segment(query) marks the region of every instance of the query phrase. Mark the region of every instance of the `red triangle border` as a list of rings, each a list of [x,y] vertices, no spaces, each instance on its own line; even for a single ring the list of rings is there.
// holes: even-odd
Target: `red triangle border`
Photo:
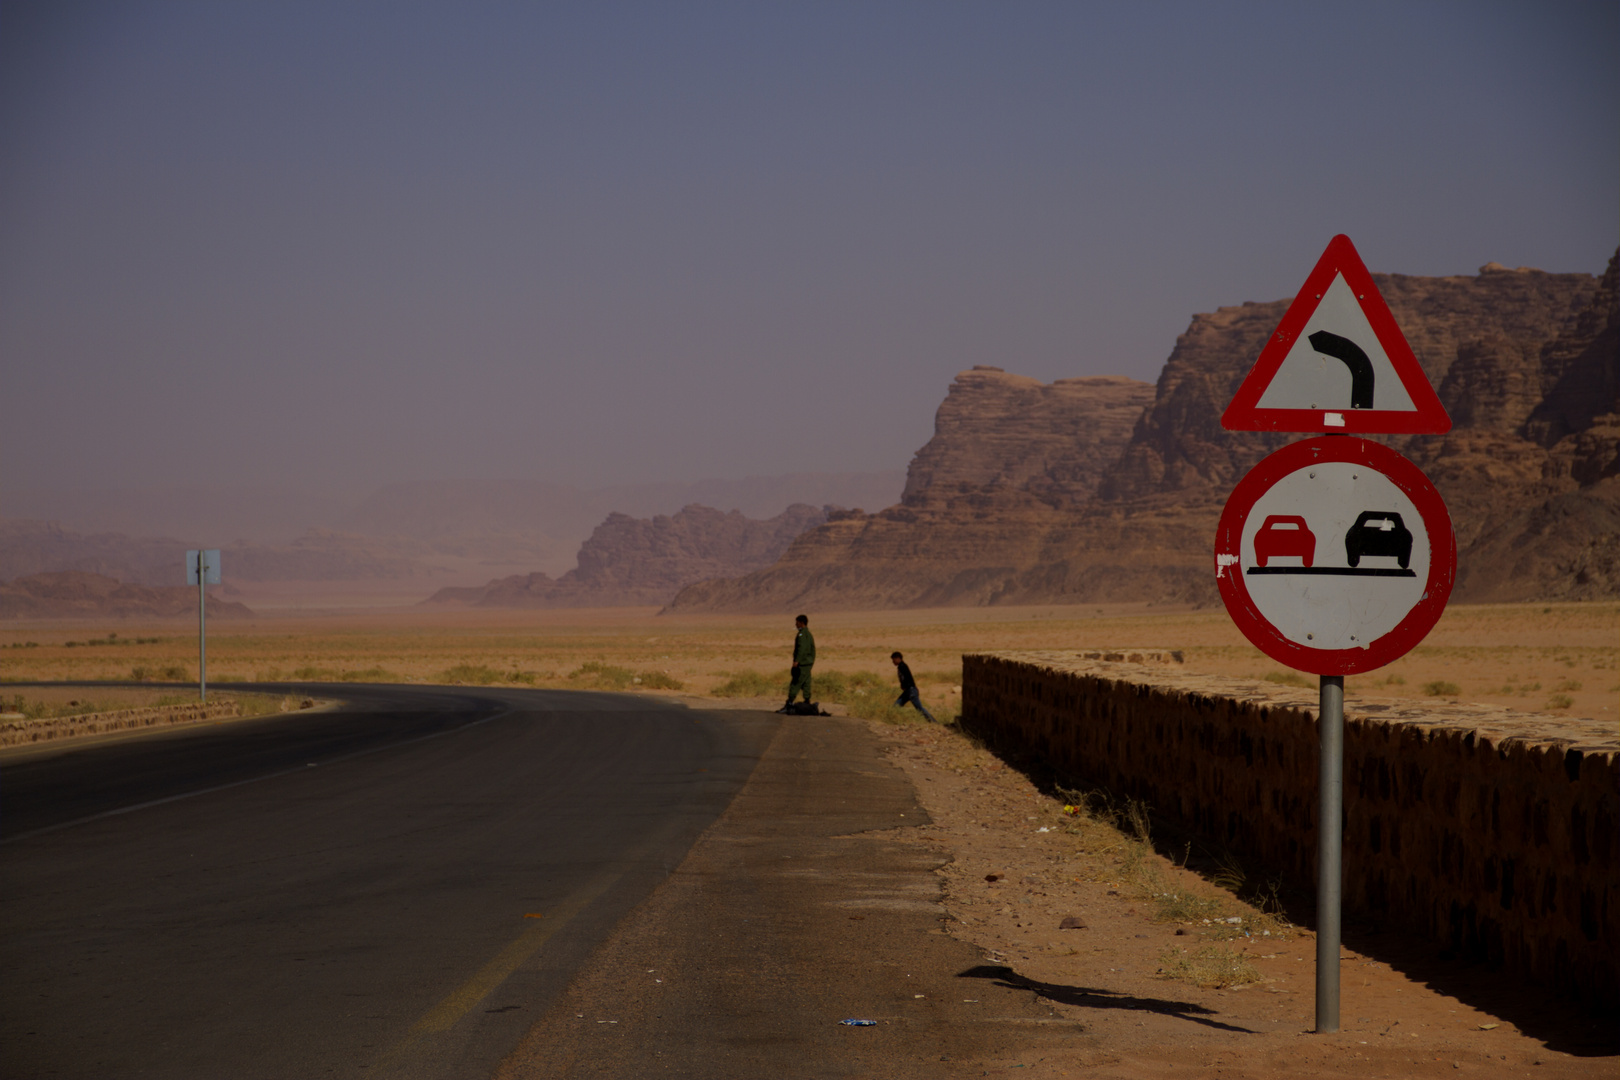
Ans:
[[[1228,430],[1303,432],[1323,434],[1442,434],[1451,430],[1452,422],[1349,237],[1341,234],[1334,236],[1221,417],[1222,427]],[[1339,273],[1360,300],[1362,310],[1414,406],[1414,410],[1349,409],[1335,410],[1260,408],[1258,403],[1335,278]],[[1339,417],[1343,423],[1329,423],[1328,417]]]

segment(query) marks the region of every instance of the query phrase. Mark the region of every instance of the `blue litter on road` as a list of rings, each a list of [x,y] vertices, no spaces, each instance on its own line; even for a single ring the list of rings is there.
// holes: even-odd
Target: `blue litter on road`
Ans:
[[[840,1023],[846,1026],[877,1026],[878,1021],[866,1019],[857,1019],[851,1018],[842,1020]]]

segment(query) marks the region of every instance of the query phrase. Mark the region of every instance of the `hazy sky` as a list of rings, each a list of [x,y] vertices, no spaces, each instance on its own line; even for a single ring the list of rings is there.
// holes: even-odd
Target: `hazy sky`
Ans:
[[[1194,311],[1292,295],[1333,233],[1348,232],[1374,271],[1468,274],[1487,261],[1599,273],[1620,236],[1620,6],[1613,3],[882,3],[230,3],[4,3],[0,17],[0,516],[5,489],[275,482],[344,491],[407,478],[526,477],[581,484],[901,467],[931,433],[933,413],[955,371],[984,362],[1044,379],[1113,372],[1152,380]]]

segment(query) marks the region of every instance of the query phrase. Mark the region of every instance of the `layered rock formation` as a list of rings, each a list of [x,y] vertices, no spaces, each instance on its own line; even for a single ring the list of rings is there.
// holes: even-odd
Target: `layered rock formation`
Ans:
[[[692,611],[1129,600],[1217,603],[1209,549],[1221,505],[1237,480],[1263,456],[1299,435],[1226,432],[1219,418],[1290,303],[1280,300],[1197,315],[1174,349],[1149,398],[1146,385],[1125,380],[1063,380],[1049,386],[987,368],[961,374],[940,410],[934,439],[916,455],[902,504],[873,516],[835,520],[801,537],[774,568],[736,580],[703,582],[680,593],[671,606]],[[1600,597],[1620,594],[1616,563],[1620,358],[1616,343],[1615,260],[1603,278],[1486,265],[1476,277],[1373,276],[1455,424],[1448,436],[1388,438],[1429,473],[1451,507],[1461,556],[1457,600]]]
[[[0,585],[0,618],[13,619],[95,617],[171,617],[197,614],[197,589],[184,586],[154,588],[121,582],[105,575],[80,571],[62,571],[24,576]],[[211,594],[206,599],[206,613],[209,618],[251,617],[254,613],[243,604],[222,600]]]
[[[443,588],[423,603],[487,607],[566,607],[656,605],[665,603],[684,586],[709,577],[744,574],[772,565],[798,535],[828,519],[826,511],[802,504],[794,505],[775,517],[762,521],[693,504],[673,514],[640,519],[620,513],[610,513],[578,551],[578,567],[555,579],[541,572],[496,579],[479,588]]]
[[[885,607],[997,602],[1007,582],[1040,563],[1046,536],[1092,500],[1109,467],[1116,461],[1154,392],[1150,384],[1119,377],[1076,378],[1047,384],[982,365],[958,375],[937,414],[935,436],[914,458],[901,504],[877,514],[833,514],[827,523],[799,538],[775,567],[736,581],[709,581],[682,591],[673,607],[770,610],[802,601],[813,606]]]

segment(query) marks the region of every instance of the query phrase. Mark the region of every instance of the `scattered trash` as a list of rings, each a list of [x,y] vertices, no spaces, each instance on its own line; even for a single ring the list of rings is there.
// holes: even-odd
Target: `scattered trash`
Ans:
[[[1041,826],[1036,832],[1041,833],[1047,833],[1052,832],[1050,828],[1045,826]]]
[[[1496,1023],[1487,1023],[1479,1025],[1479,1030],[1492,1030],[1500,1026]]]
[[[539,919],[544,917],[542,913],[526,913],[522,916],[527,919]]]
[[[1243,921],[1240,916],[1232,916],[1224,920],[1229,924],[1239,924]]]
[[[994,882],[1000,880],[1004,875],[1000,873],[990,873],[985,875],[985,881],[990,882]]]
[[[923,999],[927,996],[923,994],[915,994],[913,999]]]
[[[845,1026],[855,1026],[859,1027],[876,1026],[878,1022],[874,1020],[849,1018],[839,1022]]]
[[[1062,809],[1062,813],[1067,816],[1079,816],[1083,811],[1078,807],[1070,805],[1065,805]]]
[[[1080,916],[1067,916],[1062,919],[1059,925],[1059,929],[1082,929],[1087,928],[1087,925]]]

